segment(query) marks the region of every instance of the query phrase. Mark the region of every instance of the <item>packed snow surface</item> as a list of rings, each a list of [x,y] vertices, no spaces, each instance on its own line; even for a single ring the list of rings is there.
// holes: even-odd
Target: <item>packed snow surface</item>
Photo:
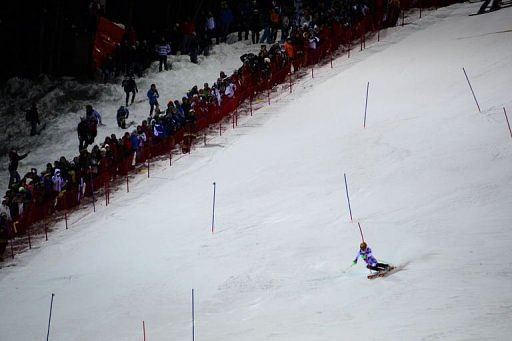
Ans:
[[[142,173],[133,180],[128,194],[123,188],[112,194],[110,205],[71,214],[69,231],[59,222],[48,242],[40,241],[37,248],[16,257],[13,266],[0,270],[0,328],[3,340],[38,340],[46,336],[51,294],[54,295],[50,340],[142,340],[142,320],[149,340],[192,340],[191,292],[194,288],[195,340],[412,340],[508,340],[512,331],[512,252],[512,139],[506,125],[503,107],[512,115],[512,7],[480,16],[469,16],[481,5],[465,3],[443,8],[410,19],[409,24],[382,32],[381,41],[367,41],[367,50],[341,56],[296,84],[291,95],[286,90],[251,116],[243,113],[238,127],[210,140],[170,166],[168,160],[155,163],[150,179]],[[360,241],[358,221],[377,258],[404,268],[388,277],[368,281],[362,261],[350,268]],[[64,134],[47,133],[53,144],[32,151],[50,158],[65,153],[74,154],[77,140],[68,141],[80,113],[67,113],[55,123]],[[95,104],[104,115],[108,130],[114,127],[114,111],[121,97],[119,89],[108,98]],[[174,84],[165,74],[151,74],[140,85],[141,90],[153,81],[171,95]],[[199,66],[188,67],[188,86],[214,78]],[[482,109],[479,113],[463,72],[464,66]],[[349,215],[343,175],[347,176],[353,219]],[[216,185],[215,229],[212,235],[213,181]],[[362,128],[367,82],[369,94],[366,128]],[[222,62],[237,64],[236,50],[223,56]]]

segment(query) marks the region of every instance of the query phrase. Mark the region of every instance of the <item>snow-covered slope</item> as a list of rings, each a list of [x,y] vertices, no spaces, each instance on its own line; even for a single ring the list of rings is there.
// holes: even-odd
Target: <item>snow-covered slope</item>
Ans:
[[[33,340],[45,337],[51,293],[55,293],[50,340],[132,340],[142,338],[142,320],[146,323],[147,340],[192,339],[191,290],[195,290],[195,335],[197,340],[351,340],[360,338],[382,340],[507,340],[512,330],[511,250],[512,196],[512,140],[505,122],[503,107],[512,113],[512,81],[511,8],[470,18],[480,4],[459,4],[438,10],[403,28],[392,29],[362,52],[337,59],[297,85],[293,94],[281,94],[273,104],[239,120],[241,125],[169,166],[167,161],[157,165],[149,179],[142,174],[126,194],[122,189],[112,195],[110,207],[98,207],[96,213],[75,213],[69,231],[60,226],[41,247],[17,257],[15,266],[0,271],[0,329],[5,340]],[[369,281],[363,264],[349,268],[360,240],[357,222],[361,223],[365,237],[379,259],[404,266],[403,270],[385,278]],[[461,67],[467,71],[483,112],[478,112]],[[370,82],[367,127],[362,129],[366,82]],[[349,220],[343,174],[347,175],[354,221]],[[215,234],[211,232],[213,182],[216,182]]]

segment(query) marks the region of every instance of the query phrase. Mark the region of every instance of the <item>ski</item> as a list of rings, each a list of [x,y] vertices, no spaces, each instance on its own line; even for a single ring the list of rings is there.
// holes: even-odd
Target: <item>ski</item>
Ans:
[[[389,266],[391,267],[387,270],[379,271],[371,274],[366,277],[369,279],[374,279],[380,277],[384,277],[394,272],[396,272],[397,268],[392,266]]]

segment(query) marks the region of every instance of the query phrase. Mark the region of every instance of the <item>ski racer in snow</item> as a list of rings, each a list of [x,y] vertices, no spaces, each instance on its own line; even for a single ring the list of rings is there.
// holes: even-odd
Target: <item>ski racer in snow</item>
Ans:
[[[360,249],[357,254],[355,259],[353,261],[353,265],[357,264],[358,258],[361,257],[365,261],[367,265],[366,267],[371,270],[378,271],[386,271],[390,270],[390,265],[384,263],[378,262],[376,258],[373,256],[371,248],[367,246],[366,242],[363,241],[360,245]]]

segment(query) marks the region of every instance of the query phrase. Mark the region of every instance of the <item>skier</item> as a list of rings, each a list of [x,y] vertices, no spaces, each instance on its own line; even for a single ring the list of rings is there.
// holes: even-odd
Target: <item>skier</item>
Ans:
[[[366,267],[371,270],[378,271],[376,272],[388,271],[393,268],[389,265],[384,263],[378,262],[376,258],[373,256],[371,248],[367,246],[366,242],[363,241],[360,245],[360,249],[357,254],[355,259],[353,261],[353,265],[357,264],[358,258],[361,257],[365,261],[367,265]]]

